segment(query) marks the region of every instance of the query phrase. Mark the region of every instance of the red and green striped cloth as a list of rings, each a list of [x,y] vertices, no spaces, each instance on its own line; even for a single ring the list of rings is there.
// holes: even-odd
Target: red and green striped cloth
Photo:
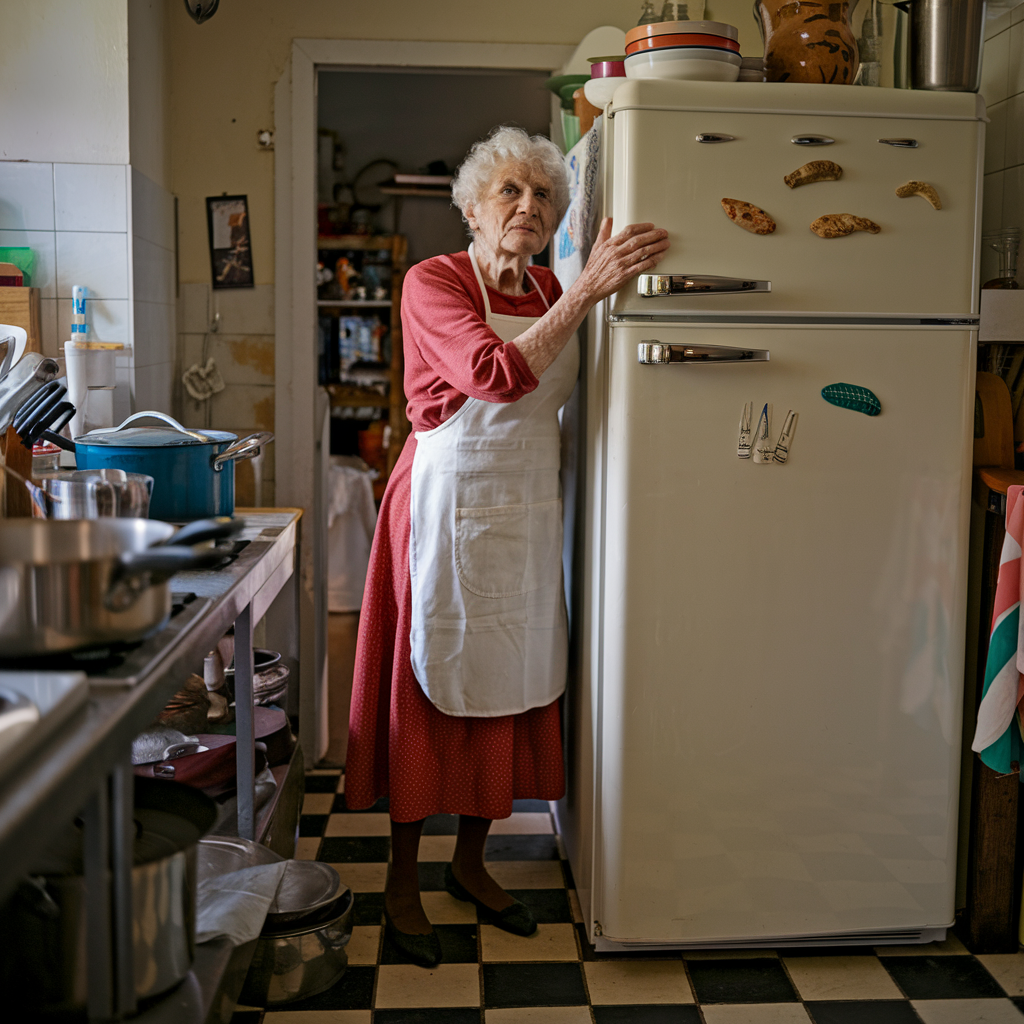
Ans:
[[[1022,588],[1022,542],[1024,538],[1024,501],[1020,501],[1024,486],[1011,486],[1007,493],[1006,532],[1000,559],[983,691],[972,748],[987,766],[1002,774],[1013,772],[1013,762],[1021,764],[1024,745],[1022,741],[1020,705],[1024,694],[1024,653],[1020,631],[1020,607]]]

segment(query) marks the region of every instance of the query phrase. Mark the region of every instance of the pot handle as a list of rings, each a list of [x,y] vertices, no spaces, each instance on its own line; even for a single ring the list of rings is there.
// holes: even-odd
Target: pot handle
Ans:
[[[104,605],[108,610],[117,612],[127,610],[148,587],[162,583],[181,571],[216,567],[224,560],[224,552],[214,549],[195,552],[191,547],[179,546],[159,546],[139,552],[128,552],[121,555],[114,569],[111,584],[104,598]]]
[[[227,462],[239,461],[255,457],[259,454],[263,446],[274,441],[274,436],[272,432],[261,431],[249,435],[212,457],[211,464],[214,471],[220,471]]]
[[[209,443],[211,439],[199,433],[186,428],[170,415],[156,411],[141,411],[128,416],[119,426],[104,428],[97,428],[89,432],[85,437],[117,433],[123,430],[130,424],[138,420],[146,418],[155,418],[183,434],[194,438],[204,443]]]
[[[245,519],[226,517],[227,516],[199,520],[189,523],[168,539],[165,546],[179,546],[192,545],[207,541],[224,539],[232,536],[242,531],[245,525]]]

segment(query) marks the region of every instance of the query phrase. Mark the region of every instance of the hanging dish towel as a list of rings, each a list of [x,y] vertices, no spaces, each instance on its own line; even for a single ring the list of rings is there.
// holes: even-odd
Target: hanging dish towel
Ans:
[[[1007,492],[1007,513],[1006,532],[1000,559],[982,701],[979,707],[977,727],[972,748],[987,766],[1002,774],[1010,774],[1012,762],[1021,763],[1023,750],[1019,706],[1024,694],[1024,658],[1021,641],[1020,605],[1022,588],[1022,541],[1024,537],[1024,501],[1020,500],[1024,486],[1010,486]]]

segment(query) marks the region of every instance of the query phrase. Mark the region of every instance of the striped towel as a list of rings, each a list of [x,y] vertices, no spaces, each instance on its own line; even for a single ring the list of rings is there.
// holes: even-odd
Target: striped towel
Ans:
[[[982,701],[979,707],[977,726],[972,748],[989,768],[1002,774],[1011,773],[1012,763],[1024,760],[1021,727],[1020,706],[1024,693],[1024,646],[1022,642],[1020,608],[1022,589],[1022,543],[1024,539],[1024,501],[1019,500],[1024,490],[1024,486],[1012,486],[1008,488],[1006,533],[1000,559]]]

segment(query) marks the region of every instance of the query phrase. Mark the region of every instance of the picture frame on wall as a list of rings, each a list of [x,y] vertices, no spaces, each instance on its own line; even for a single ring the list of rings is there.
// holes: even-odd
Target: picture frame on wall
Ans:
[[[246,195],[223,195],[206,198],[208,230],[212,278],[212,288],[217,289],[254,288],[254,278],[249,219]]]

